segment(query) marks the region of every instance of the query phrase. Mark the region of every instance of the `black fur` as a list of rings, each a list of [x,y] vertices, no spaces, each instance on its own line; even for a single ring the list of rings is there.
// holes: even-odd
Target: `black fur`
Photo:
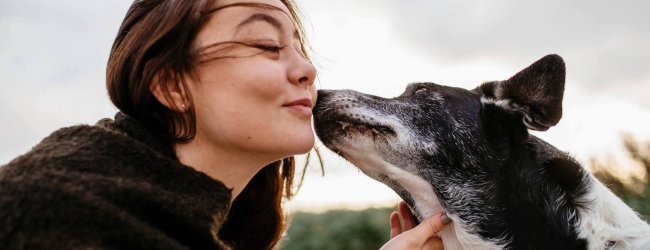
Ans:
[[[373,146],[386,161],[404,170],[409,165],[417,165],[417,170],[412,173],[430,182],[444,209],[449,213],[459,216],[471,231],[486,240],[502,244],[511,249],[586,249],[586,240],[578,238],[575,226],[579,219],[576,209],[584,204],[582,199],[589,183],[588,175],[578,163],[566,154],[528,133],[528,129],[545,130],[558,123],[562,115],[562,99],[565,73],[563,60],[559,56],[549,55],[505,81],[485,83],[472,91],[429,83],[410,84],[403,94],[395,98],[387,99],[347,90],[338,91],[320,90],[318,102],[314,110],[316,133],[326,146],[345,157],[345,143],[372,135]],[[410,194],[389,176],[372,176],[391,187],[414,208],[415,202]],[[406,127],[418,142],[414,143],[399,142],[400,127]],[[420,141],[430,142],[436,145],[436,150],[428,150]],[[352,128],[341,127],[340,121],[352,124]],[[391,124],[391,120],[384,117],[394,117],[401,124]],[[375,128],[373,134],[366,131]]]
[[[588,181],[587,176],[582,167],[570,157],[537,138],[529,135],[521,122],[521,114],[507,112],[490,104],[483,106],[482,113],[482,120],[486,123],[483,127],[491,147],[500,160],[498,164],[492,165],[494,174],[493,178],[497,183],[497,188],[494,195],[499,197],[491,202],[498,202],[492,205],[502,208],[499,218],[504,219],[501,223],[505,228],[493,228],[487,231],[495,230],[491,235],[497,234],[502,230],[507,230],[512,236],[511,249],[586,249],[586,243],[585,239],[578,239],[575,226],[578,221],[576,208],[583,205],[579,198],[585,194]]]

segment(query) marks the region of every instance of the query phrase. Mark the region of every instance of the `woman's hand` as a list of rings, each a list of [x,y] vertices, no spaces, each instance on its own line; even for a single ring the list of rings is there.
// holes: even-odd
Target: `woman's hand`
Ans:
[[[441,239],[435,235],[445,227],[448,224],[452,221],[443,213],[436,214],[426,219],[416,226],[415,218],[407,205],[403,201],[398,204],[399,213],[394,211],[390,217],[390,239],[381,249],[385,250],[400,249],[428,249],[443,250],[443,245]],[[404,225],[404,232],[400,224],[400,217],[401,215]]]

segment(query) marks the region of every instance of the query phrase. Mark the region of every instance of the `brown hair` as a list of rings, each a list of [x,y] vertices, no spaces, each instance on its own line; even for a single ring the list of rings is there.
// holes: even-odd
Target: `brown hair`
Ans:
[[[188,111],[182,112],[177,108],[167,108],[154,97],[150,89],[151,81],[158,81],[162,91],[167,99],[171,100],[169,85],[173,84],[188,91],[183,77],[193,75],[196,54],[193,42],[200,29],[209,19],[210,8],[217,0],[185,0],[181,1],[161,0],[136,0],[130,7],[115,39],[107,65],[107,89],[111,100],[118,109],[137,120],[154,133],[165,139],[170,143],[184,143],[192,140],[196,132],[196,116],[190,102]],[[257,173],[232,204],[229,214],[219,234],[220,239],[230,244],[237,249],[270,249],[277,245],[285,228],[285,219],[281,205],[283,197],[291,198],[294,173],[295,169],[293,156],[268,165]],[[300,35],[303,53],[307,56],[304,39],[304,32],[293,0],[281,0],[289,10]],[[186,92],[185,100],[192,101],[191,93]]]

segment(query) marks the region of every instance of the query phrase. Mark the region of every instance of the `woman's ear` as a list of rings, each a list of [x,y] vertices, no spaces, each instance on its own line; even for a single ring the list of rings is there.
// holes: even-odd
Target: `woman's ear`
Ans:
[[[190,104],[188,95],[186,90],[184,84],[179,82],[167,81],[161,81],[159,76],[157,75],[152,81],[149,87],[150,90],[156,99],[162,104],[171,110],[174,110],[180,112],[184,112],[189,108]]]

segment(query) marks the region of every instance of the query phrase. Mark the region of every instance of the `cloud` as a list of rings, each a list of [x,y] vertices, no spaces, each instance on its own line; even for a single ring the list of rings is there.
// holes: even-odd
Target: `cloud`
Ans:
[[[592,157],[605,158],[612,156],[618,159],[627,158],[621,146],[620,135],[625,131],[644,141],[650,139],[650,131],[644,128],[650,126],[650,70],[650,31],[646,27],[650,20],[644,13],[650,6],[650,2],[637,1],[619,2],[582,0],[567,2],[553,0],[540,2],[501,0],[487,1],[437,0],[432,1],[410,0],[329,0],[306,0],[298,2],[305,14],[309,37],[313,43],[320,81],[319,87],[331,89],[351,89],[384,97],[398,96],[407,83],[415,81],[432,81],[440,84],[471,89],[483,81],[505,79],[548,53],[559,53],[567,63],[567,82],[564,101],[565,114],[559,124],[548,131],[535,134],[585,163]],[[316,197],[328,196],[306,188],[297,198],[297,203],[309,204],[316,201],[305,201],[299,196]],[[396,197],[392,192],[376,189],[371,194],[383,193],[384,197]],[[353,197],[360,203],[369,201],[358,195]],[[306,185],[329,185],[310,180]],[[337,184],[343,186],[358,185],[352,180],[346,180],[349,184]],[[387,200],[383,198],[372,198],[373,202]],[[342,193],[337,199],[346,199]]]
[[[0,165],[25,152],[48,134],[58,128],[81,123],[94,123],[100,118],[112,115],[115,111],[106,97],[104,83],[104,72],[111,44],[130,3],[126,1],[91,1],[73,0],[65,1],[28,0],[24,1],[0,1],[0,33],[3,37],[0,41],[0,80],[4,89],[0,92],[0,117],[4,118],[0,126]]]
[[[569,79],[592,90],[606,89],[614,94],[625,95],[632,89],[637,92],[650,90],[650,32],[647,25],[650,21],[646,10],[650,9],[650,2],[646,1],[562,1],[558,0],[542,1],[522,1],[508,0],[484,1],[458,1],[444,0],[433,1],[404,0],[400,1],[377,1],[376,5],[390,11],[390,21],[394,34],[415,50],[437,60],[451,62],[491,58],[498,64],[505,64],[512,67],[519,67],[549,53],[557,53],[564,57],[567,62]],[[650,107],[650,102],[644,97],[637,97],[636,101]]]
[[[537,2],[507,0],[481,1],[443,0],[428,1],[414,0],[306,0],[298,2],[306,15],[306,25],[316,53],[314,57],[319,68],[320,88],[348,88],[388,97],[398,95],[409,81],[434,81],[442,84],[470,88],[485,80],[495,80],[507,77],[547,53],[560,53],[567,62],[569,79],[565,101],[566,114],[559,126],[542,135],[561,148],[577,152],[588,147],[617,146],[616,135],[621,130],[641,131],[642,140],[650,136],[645,128],[650,122],[647,109],[624,103],[631,101],[650,107],[650,70],[650,31],[646,28],[650,20],[645,13],[650,3],[636,0],[623,2],[582,0],[567,2],[556,0]],[[112,41],[131,1],[45,0],[0,1],[0,81],[3,88],[0,92],[0,164],[4,164],[29,148],[55,129],[80,123],[94,123],[100,118],[112,116],[115,111],[107,97],[104,87],[104,69]],[[389,190],[382,191],[369,183],[348,198],[339,190],[328,194],[312,189],[357,185],[359,176],[337,180],[348,173],[332,174],[332,164],[328,164],[328,184],[312,180],[301,193],[304,197],[331,196],[339,201],[364,202],[363,197],[378,195],[374,200],[382,201],[396,196]],[[342,167],[362,175],[347,164]]]

